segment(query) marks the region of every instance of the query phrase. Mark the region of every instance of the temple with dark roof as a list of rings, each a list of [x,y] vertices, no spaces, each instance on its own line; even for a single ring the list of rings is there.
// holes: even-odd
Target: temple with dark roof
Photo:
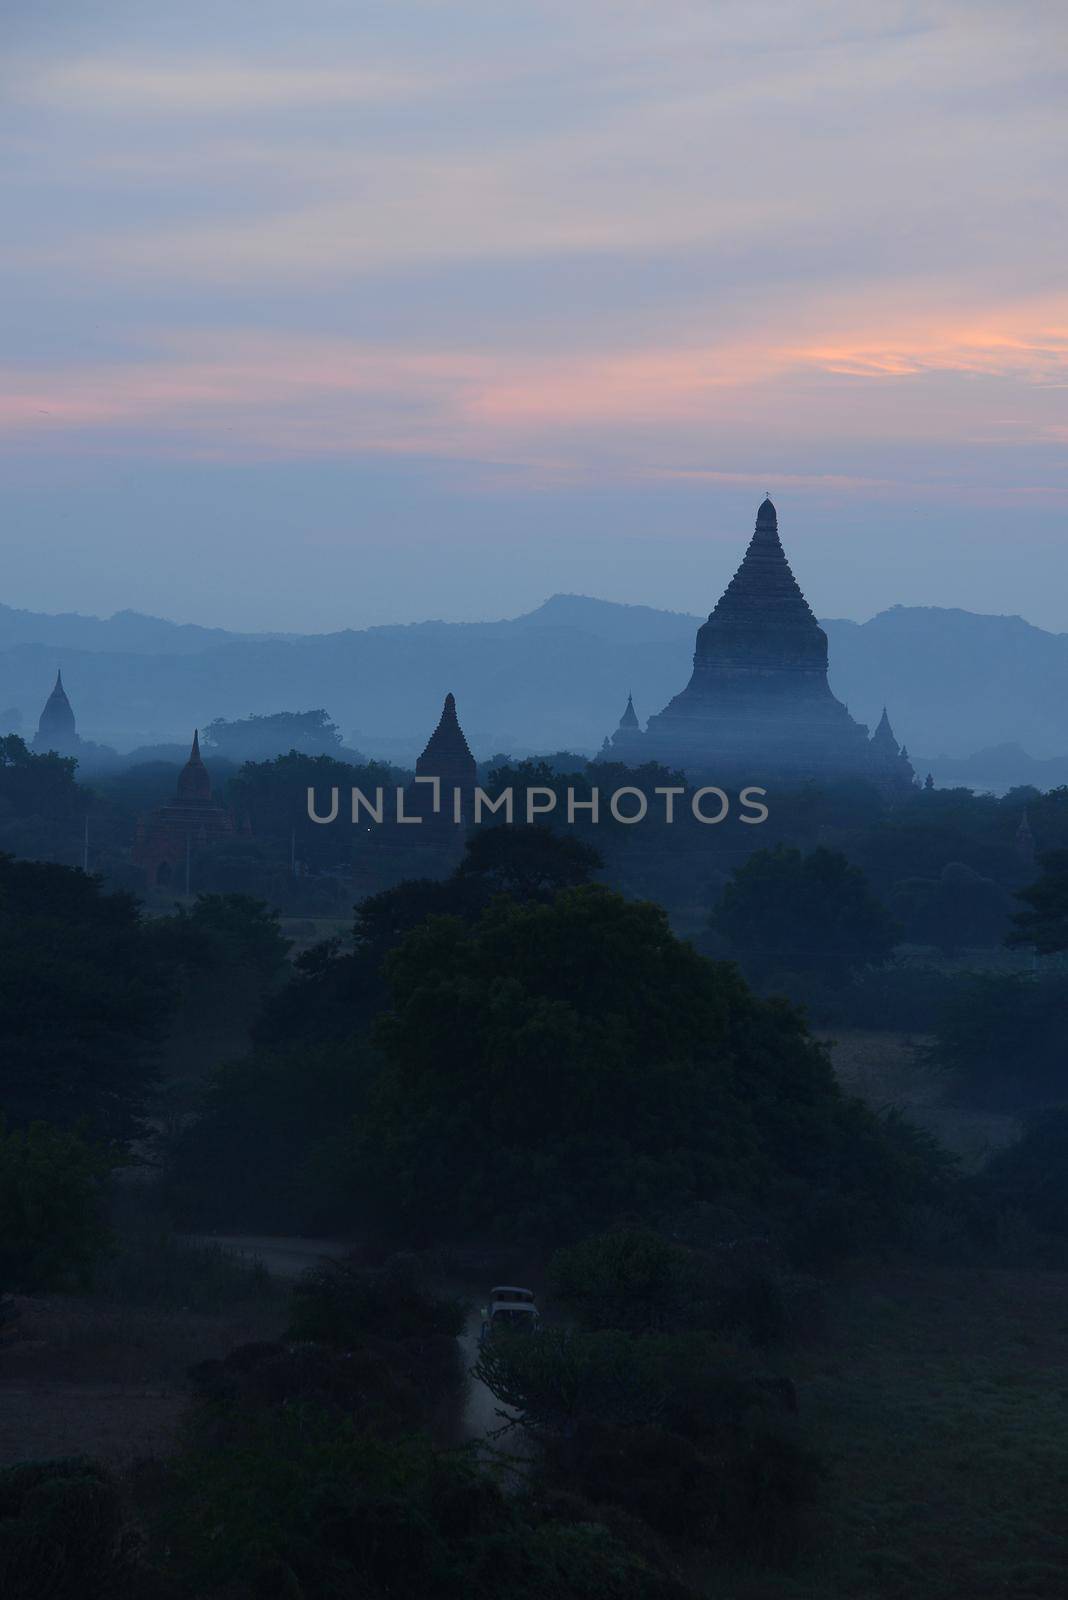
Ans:
[[[779,537],[776,508],[767,497],[758,509],[755,530],[741,564],[712,613],[698,631],[690,682],[661,712],[650,718],[644,736],[628,729],[626,742],[631,763],[652,760],[685,770],[692,780],[734,778],[750,784],[850,776],[866,777],[890,790],[912,785],[913,773],[906,754],[898,748],[885,713],[874,740],[833,694],[828,683],[828,643],[791,570]],[[614,736],[610,743],[614,756],[619,747]]]
[[[599,759],[603,761],[616,761],[628,764],[650,758],[641,755],[644,747],[640,724],[634,707],[632,694],[628,693],[627,703],[616,730],[604,740]]]
[[[81,744],[76,728],[75,716],[62,682],[61,671],[57,671],[56,682],[42,711],[39,721],[38,729],[33,741],[33,749],[38,752],[53,751],[63,755],[69,755],[77,752]]]
[[[422,753],[417,759],[415,772],[418,779],[438,778],[439,810],[433,812],[434,785],[427,782],[413,782],[406,791],[405,808],[408,815],[421,817],[424,824],[436,825],[454,832],[456,821],[470,821],[473,793],[477,779],[477,765],[458,721],[454,694],[446,694],[439,721]],[[455,797],[455,791],[459,791],[459,801]]]
[[[144,869],[149,887],[189,887],[188,879],[191,860],[195,852],[235,832],[234,822],[229,812],[217,804],[213,796],[210,776],[200,754],[199,733],[195,730],[189,758],[179,775],[174,800],[140,819],[133,851],[133,861]]]

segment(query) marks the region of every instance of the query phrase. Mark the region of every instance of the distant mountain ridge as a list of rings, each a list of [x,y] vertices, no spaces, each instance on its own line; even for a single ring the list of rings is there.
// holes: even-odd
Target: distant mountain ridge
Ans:
[[[83,735],[122,747],[187,739],[192,726],[220,717],[322,707],[371,754],[376,740],[396,758],[402,746],[417,752],[436,723],[446,691],[455,692],[462,723],[478,756],[499,750],[594,750],[617,722],[631,691],[642,723],[688,681],[698,616],[559,593],[520,617],[483,622],[391,624],[319,635],[244,635],[119,612],[114,618],[48,617],[0,606],[0,705],[20,708],[25,729],[32,729],[60,666]],[[938,751],[952,761],[998,745],[1018,745],[1030,758],[1047,759],[1068,754],[1068,635],[1046,632],[1017,617],[980,615],[956,609],[894,606],[865,622],[827,619],[831,685],[857,718],[873,727],[885,703],[897,736],[914,751]]]
[[[60,647],[82,650],[128,651],[137,654],[190,654],[228,642],[286,636],[265,634],[244,635],[223,629],[178,623],[128,610],[119,611],[106,619],[75,613],[51,615],[16,609],[0,604],[0,651],[22,644],[55,644]]]

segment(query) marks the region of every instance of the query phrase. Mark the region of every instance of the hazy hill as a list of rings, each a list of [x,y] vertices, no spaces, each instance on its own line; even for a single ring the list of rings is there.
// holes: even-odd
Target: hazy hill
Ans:
[[[31,730],[59,665],[84,735],[120,746],[186,740],[193,725],[225,717],[323,706],[358,747],[401,759],[420,748],[436,722],[445,691],[456,692],[462,721],[478,756],[500,749],[594,749],[617,721],[630,690],[642,721],[686,684],[698,617],[559,594],[525,616],[493,622],[395,625],[309,636],[240,636],[121,613],[112,619],[46,617],[0,608],[0,706],[18,706]],[[894,607],[863,623],[828,620],[832,686],[859,719],[872,726],[886,702],[895,730],[912,750],[959,758],[989,747],[1014,743],[1036,759],[1068,754],[1068,635],[1047,633],[1016,617],[985,616],[950,609]]]
[[[131,652],[138,654],[193,654],[227,642],[271,636],[267,635],[244,635],[193,624],[180,624],[128,610],[121,611],[106,619],[74,613],[47,615],[0,605],[0,652],[25,643],[49,644],[74,650]]]

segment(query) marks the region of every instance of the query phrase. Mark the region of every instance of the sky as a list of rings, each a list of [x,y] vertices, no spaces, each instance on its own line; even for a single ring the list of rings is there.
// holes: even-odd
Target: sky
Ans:
[[[741,558],[759,500],[770,490],[792,566],[818,615],[865,618],[895,603],[1021,614],[1042,627],[1068,631],[1068,207],[1068,9],[1058,0],[893,3],[889,0],[368,0],[186,0],[175,8],[118,0],[6,0],[0,27],[0,147],[5,175],[0,278],[0,464],[4,541],[0,602],[42,611],[126,609],[247,630],[318,631],[435,617],[466,621],[522,613],[557,591],[707,613]]]

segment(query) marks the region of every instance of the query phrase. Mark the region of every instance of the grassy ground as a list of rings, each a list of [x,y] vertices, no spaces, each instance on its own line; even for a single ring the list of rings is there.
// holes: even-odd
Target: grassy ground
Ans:
[[[117,1465],[169,1453],[189,1397],[187,1367],[203,1359],[222,1357],[237,1344],[277,1337],[286,1320],[286,1305],[277,1285],[262,1272],[215,1247],[189,1247],[162,1233],[150,1230],[122,1238],[120,1251],[104,1269],[93,1295],[40,1295],[15,1297],[21,1315],[0,1343],[0,1466],[27,1459],[85,1453]]]
[[[835,1071],[844,1088],[878,1109],[895,1106],[960,1158],[964,1170],[976,1170],[991,1152],[1018,1137],[1018,1121],[1010,1116],[965,1109],[947,1103],[948,1082],[919,1061],[916,1048],[926,1042],[919,1036],[877,1031],[839,1029],[827,1035]]]
[[[1060,1600],[1068,1593],[1068,1275],[1007,1270],[901,1267],[849,1284],[834,1300],[828,1337],[795,1364],[807,1427],[829,1465],[820,1556],[805,1571],[738,1589],[738,1597],[782,1595],[785,1600],[956,1600],[960,1597]]]

